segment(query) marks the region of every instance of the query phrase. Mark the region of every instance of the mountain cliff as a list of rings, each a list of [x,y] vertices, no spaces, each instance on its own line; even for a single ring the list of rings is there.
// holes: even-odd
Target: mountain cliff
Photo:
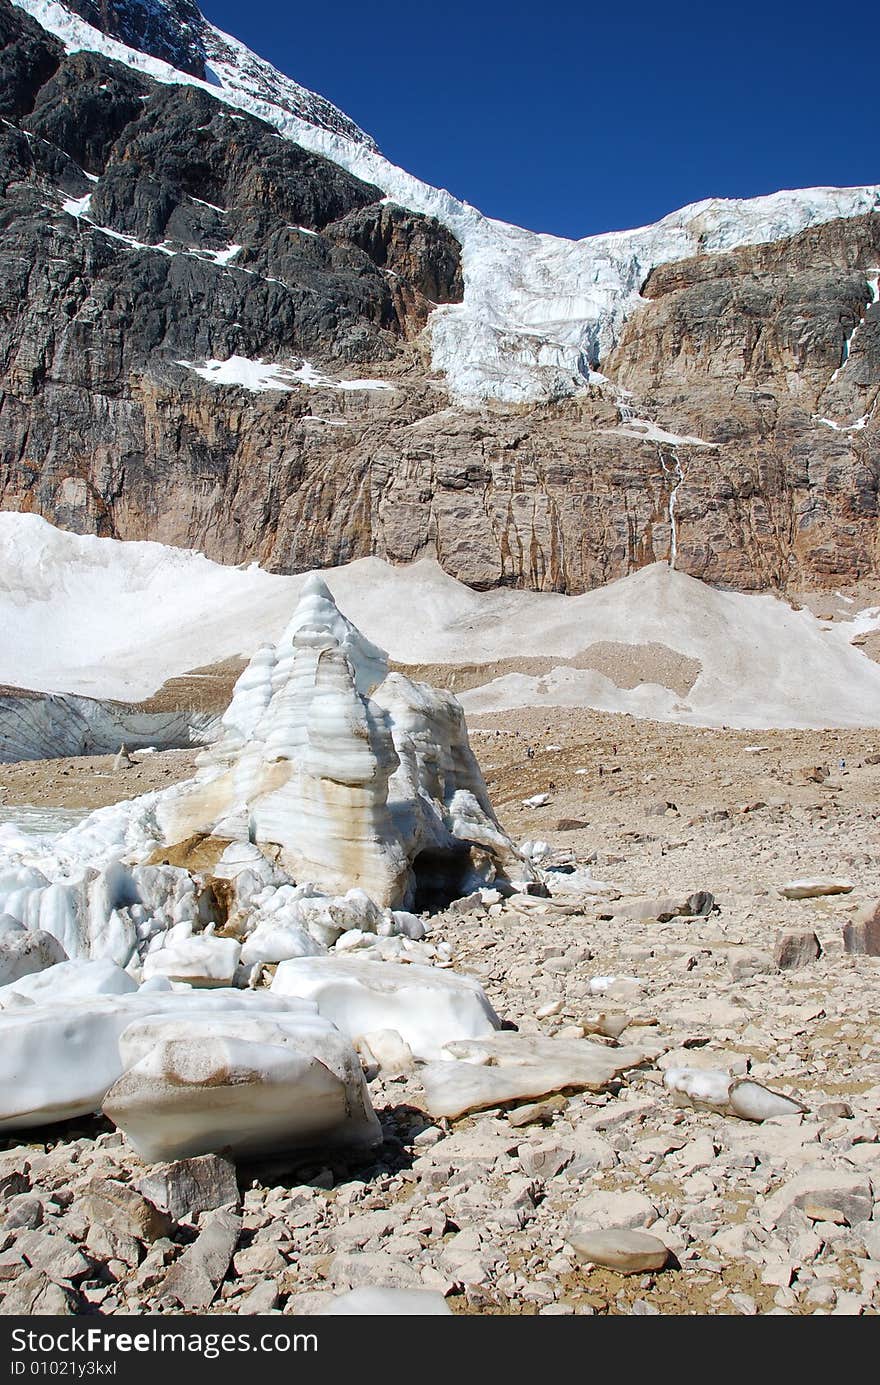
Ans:
[[[430,555],[471,585],[582,591],[663,557],[694,576],[744,589],[827,586],[875,574],[880,562],[878,420],[880,345],[878,189],[818,189],[735,203],[703,202],[650,227],[571,242],[502,225],[388,164],[354,122],[211,26],[188,0],[0,0],[0,505],[34,511],[71,530],[192,546],[223,562],[257,561],[275,571],[301,571],[373,554],[399,562]]]

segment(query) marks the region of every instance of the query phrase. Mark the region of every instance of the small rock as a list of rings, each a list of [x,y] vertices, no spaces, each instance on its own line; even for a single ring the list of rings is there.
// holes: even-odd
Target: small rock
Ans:
[[[774,949],[774,960],[779,970],[796,970],[808,965],[818,959],[821,955],[822,949],[816,934],[810,929],[785,929],[778,934]]]
[[[729,1297],[728,1302],[742,1315],[753,1316],[757,1314],[758,1310],[755,1300],[748,1294],[744,1292],[734,1292]]]
[[[278,1287],[271,1280],[265,1280],[258,1283],[236,1303],[235,1308],[238,1315],[258,1315],[272,1312],[276,1307],[280,1297]]]
[[[458,916],[481,910],[485,907],[480,893],[477,891],[454,900],[448,905],[446,912],[454,916]]]
[[[854,888],[854,883],[841,880],[815,880],[796,880],[788,882],[779,888],[779,893],[787,899],[796,900],[850,893]]]
[[[131,1186],[111,1179],[93,1181],[77,1201],[77,1208],[88,1221],[143,1242],[149,1243],[168,1235],[172,1225],[171,1218]]]
[[[854,919],[844,924],[843,931],[844,952],[855,955],[880,956],[880,900],[859,911]]]
[[[594,1231],[600,1229],[641,1229],[651,1225],[658,1217],[657,1209],[645,1195],[636,1191],[612,1191],[598,1190],[576,1203],[571,1215],[570,1226],[572,1234],[584,1230]]]
[[[817,1109],[817,1114],[820,1119],[827,1120],[843,1119],[848,1120],[853,1118],[853,1109],[847,1102],[840,1100],[833,1100],[822,1103]]]
[[[578,1255],[596,1265],[615,1270],[624,1275],[661,1270],[669,1260],[669,1249],[660,1239],[648,1233],[623,1227],[609,1227],[604,1229],[596,1228],[582,1228],[571,1232],[568,1239]]]
[[[559,1014],[563,1010],[564,1003],[562,999],[558,999],[541,1006],[536,1012],[536,1017],[540,1019],[552,1017]]]
[[[573,1158],[573,1152],[556,1145],[548,1145],[523,1144],[518,1147],[517,1154],[520,1166],[528,1177],[548,1180],[553,1177],[569,1164]]]
[[[805,768],[801,772],[805,781],[808,782],[823,783],[830,778],[830,768],[825,764],[820,766],[810,767]]]
[[[225,1209],[221,1209],[204,1215],[198,1238],[169,1270],[161,1289],[160,1297],[175,1299],[185,1308],[206,1308],[213,1300],[228,1270],[241,1230],[241,1217]]]
[[[55,1283],[43,1270],[25,1269],[19,1276],[3,1300],[2,1311],[4,1315],[27,1316],[67,1316],[76,1315],[78,1311],[78,1297],[70,1287]]]
[[[83,1253],[71,1237],[44,1226],[35,1230],[29,1230],[19,1233],[15,1243],[15,1252],[23,1257],[33,1269],[43,1271],[54,1280],[79,1281],[92,1273],[92,1263]]]
[[[564,1096],[559,1095],[544,1101],[530,1104],[508,1111],[507,1116],[509,1124],[516,1128],[520,1128],[533,1124],[549,1125],[555,1115],[563,1112],[567,1109],[568,1101]]]
[[[238,1252],[234,1257],[233,1264],[236,1275],[244,1276],[252,1274],[274,1276],[287,1269],[288,1261],[275,1245],[268,1243],[256,1243]]]
[[[138,1182],[137,1189],[153,1204],[170,1215],[175,1222],[185,1216],[222,1207],[238,1208],[240,1199],[235,1167],[231,1161],[215,1154],[210,1154],[153,1166],[147,1175]]]
[[[811,1169],[803,1171],[788,1181],[765,1202],[761,1215],[764,1224],[771,1227],[779,1224],[791,1208],[799,1209],[809,1216],[810,1210],[824,1214],[819,1219],[830,1222],[829,1212],[841,1215],[851,1225],[871,1218],[873,1207],[873,1197],[870,1183],[862,1176],[824,1169]]]
[[[25,1193],[15,1196],[9,1200],[9,1209],[3,1220],[3,1231],[7,1232],[16,1229],[36,1229],[42,1224],[44,1212],[43,1202],[38,1198]]]
[[[0,1175],[0,1199],[7,1199],[30,1190],[30,1180],[27,1173],[20,1169],[15,1169]]]
[[[586,1034],[595,1033],[616,1040],[629,1025],[629,1016],[621,1012],[609,1012],[600,1015],[594,1019],[588,1019],[583,1022],[583,1028]]]

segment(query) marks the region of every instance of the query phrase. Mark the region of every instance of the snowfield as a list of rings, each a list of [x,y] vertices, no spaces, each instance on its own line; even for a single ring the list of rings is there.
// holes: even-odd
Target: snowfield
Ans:
[[[326,388],[345,391],[354,390],[382,391],[393,388],[386,382],[373,379],[348,379],[334,380],[318,370],[311,362],[304,361],[296,368],[265,362],[261,359],[254,359],[234,355],[226,361],[209,360],[200,365],[181,359],[175,363],[191,370],[207,382],[216,385],[236,385],[255,393],[272,390],[290,393],[297,384],[315,388]]]
[[[796,611],[773,596],[720,591],[659,563],[579,597],[506,590],[475,592],[444,572],[433,559],[398,568],[374,557],[321,573],[346,616],[398,663],[471,664],[528,657],[560,660],[546,674],[505,673],[461,695],[466,709],[478,712],[521,706],[587,707],[684,724],[749,728],[880,726],[880,668],[849,642],[880,626],[880,608],[855,613],[846,622],[819,621],[806,609]],[[148,697],[169,678],[234,656],[250,656],[260,644],[279,639],[299,595],[306,576],[277,576],[256,567],[224,568],[193,551],[64,533],[35,515],[4,513],[0,515],[0,683],[37,690],[134,701]],[[699,663],[701,671],[685,696],[658,682],[624,688],[592,669],[567,665],[593,644],[662,645]]]
[[[532,232],[491,219],[445,190],[430,187],[384,159],[364,133],[336,111],[347,136],[291,113],[295,110],[314,112],[312,119],[325,121],[334,108],[285,77],[234,39],[214,30],[216,48],[225,56],[211,63],[214,82],[203,82],[111,39],[51,0],[12,0],[73,51],[85,49],[107,55],[163,83],[200,86],[224,102],[267,121],[293,141],[336,162],[356,176],[382,188],[390,200],[440,220],[462,243],[465,284],[464,303],[436,308],[429,323],[434,368],[445,373],[452,393],[460,403],[490,398],[523,402],[562,397],[583,387],[596,363],[614,346],[623,324],[642,301],[638,291],[653,267],[694,255],[776,240],[832,219],[860,215],[880,207],[880,185],[849,189],[823,188],[782,192],[750,200],[708,199],[676,211],[652,226],[597,235],[576,241]]]

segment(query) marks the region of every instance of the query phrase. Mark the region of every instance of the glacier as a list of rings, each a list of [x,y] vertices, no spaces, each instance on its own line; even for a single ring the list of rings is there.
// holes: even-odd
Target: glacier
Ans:
[[[456,236],[462,247],[465,291],[462,303],[435,308],[428,325],[434,369],[445,374],[452,397],[465,406],[492,399],[511,404],[566,398],[596,382],[596,366],[615,346],[624,323],[641,304],[640,290],[652,268],[692,256],[782,239],[836,218],[857,216],[880,208],[880,185],[783,191],[752,199],[709,198],[676,211],[652,225],[573,240],[530,231],[490,218],[446,190],[431,187],[385,159],[368,136],[345,117],[328,121],[324,103],[231,37],[206,25],[212,81],[203,81],[104,35],[54,0],[12,0],[72,51],[100,52],[162,83],[198,86],[229,105],[268,122],[285,137],[328,158],[356,176],[381,188],[389,201],[437,219]]]

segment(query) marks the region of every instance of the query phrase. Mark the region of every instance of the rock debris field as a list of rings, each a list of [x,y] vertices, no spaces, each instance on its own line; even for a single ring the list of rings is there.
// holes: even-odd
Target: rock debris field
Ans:
[[[145,1157],[131,1066],[96,1114],[7,1132],[0,1168],[3,1219],[0,1284],[3,1313],[336,1313],[874,1315],[880,1300],[880,1045],[878,1041],[880,737],[873,731],[708,731],[594,712],[545,709],[470,717],[469,733],[501,826],[532,865],[532,882],[482,886],[421,917],[422,938],[387,934],[377,944],[262,965],[255,989],[282,1009],[316,1000],[322,1018],[356,1013],[331,970],[408,975],[375,1013],[364,998],[354,1047],[377,1124],[370,1138],[332,1148],[186,1153],[176,1113]],[[193,771],[189,755],[172,751],[114,771],[106,759],[3,766],[6,807],[13,800],[85,808],[158,788]],[[20,1018],[29,1000],[9,998],[19,981],[0,990],[2,1010]],[[427,1007],[459,1033],[452,1041],[422,1019]],[[445,1011],[423,972],[452,986]],[[232,993],[200,989],[200,1007]]]

